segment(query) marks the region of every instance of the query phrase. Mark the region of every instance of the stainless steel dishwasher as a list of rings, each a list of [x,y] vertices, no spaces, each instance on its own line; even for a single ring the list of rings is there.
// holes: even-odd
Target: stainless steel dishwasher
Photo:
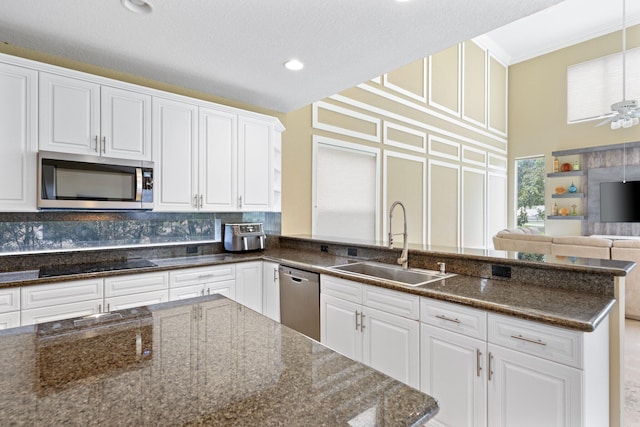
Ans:
[[[280,288],[280,307],[281,323],[320,342],[320,293],[319,274],[293,268],[281,265],[279,268]]]

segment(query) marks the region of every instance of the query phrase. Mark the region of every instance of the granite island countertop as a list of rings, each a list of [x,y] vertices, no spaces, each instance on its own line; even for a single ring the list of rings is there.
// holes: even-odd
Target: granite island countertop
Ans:
[[[282,426],[299,425],[348,426],[402,426],[421,425],[438,412],[436,400],[377,371],[340,355],[309,338],[219,295],[214,295],[110,313],[100,321],[93,319],[73,319],[0,331],[0,420],[9,425],[150,425]]]

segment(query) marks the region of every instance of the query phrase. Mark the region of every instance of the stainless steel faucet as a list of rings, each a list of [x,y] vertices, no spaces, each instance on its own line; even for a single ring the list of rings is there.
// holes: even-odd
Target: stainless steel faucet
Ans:
[[[393,238],[394,234],[392,232],[392,217],[394,209],[398,204],[402,208],[403,212],[403,246],[403,250],[400,258],[398,258],[397,263],[402,265],[403,269],[408,269],[408,238],[407,227],[406,210],[404,205],[399,201],[395,201],[391,206],[389,213],[389,231],[388,236],[389,244],[389,248],[393,250]]]

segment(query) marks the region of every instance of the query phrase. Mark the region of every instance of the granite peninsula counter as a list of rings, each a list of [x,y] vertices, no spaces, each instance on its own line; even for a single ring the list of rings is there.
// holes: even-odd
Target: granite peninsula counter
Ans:
[[[0,383],[0,417],[3,425],[162,425],[279,426],[283,425],[366,426],[404,426],[421,425],[437,413],[438,405],[435,399],[374,370],[340,355],[305,336],[219,295],[214,295],[116,312],[103,321],[69,320],[7,330],[0,333],[0,363],[3,379]]]

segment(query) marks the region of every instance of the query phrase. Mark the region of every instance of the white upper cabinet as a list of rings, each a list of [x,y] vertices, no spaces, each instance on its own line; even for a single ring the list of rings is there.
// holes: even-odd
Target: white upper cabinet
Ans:
[[[154,177],[154,210],[171,211],[177,212],[197,210],[200,200],[198,193],[197,145],[198,141],[197,133],[198,127],[198,106],[176,101],[153,97],[153,159],[155,164]]]
[[[265,121],[241,117],[239,121],[239,137],[238,152],[239,162],[238,167],[239,171],[238,180],[238,209],[246,211],[256,211],[269,210],[272,196],[270,190],[272,183],[271,169],[272,165],[272,143],[273,125]]]
[[[139,160],[151,160],[151,96],[70,77],[41,72],[40,77],[40,113],[39,146],[41,150]]]
[[[0,63],[0,116],[2,120],[0,127],[0,144],[2,152],[0,159],[0,189],[0,211],[31,211],[36,209],[36,191],[37,115],[37,86],[38,76],[36,71],[16,66]]]
[[[278,211],[280,207],[280,163],[281,129],[276,129],[277,120],[245,116],[240,113],[190,104],[175,100],[154,98],[153,105],[153,157],[156,168],[156,182],[155,210],[212,212],[219,211]]]
[[[208,211],[227,211],[236,209],[237,193],[237,125],[238,119],[236,114],[229,113],[206,108],[200,108],[200,134],[198,164],[199,176],[199,193],[202,197],[202,209]]]

